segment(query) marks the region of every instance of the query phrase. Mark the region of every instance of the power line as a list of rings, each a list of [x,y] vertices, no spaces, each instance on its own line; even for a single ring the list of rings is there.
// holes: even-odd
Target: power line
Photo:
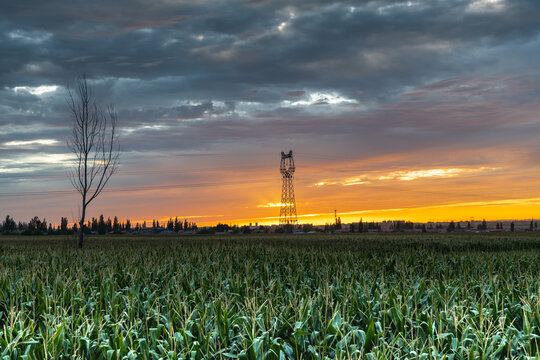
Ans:
[[[152,175],[169,174],[185,174],[205,172],[212,171],[229,170],[240,170],[238,169],[233,169],[229,167],[207,167],[209,168],[204,168],[185,170],[142,170],[124,171],[120,171],[115,175],[120,176]],[[4,175],[0,174],[0,177],[5,178],[30,179],[61,179],[65,178],[69,176],[67,172],[64,174],[52,175],[38,174],[24,173],[19,175],[11,174]],[[269,168],[263,165],[253,165],[248,168]]]
[[[107,188],[102,191],[105,192],[110,193],[117,192],[126,192],[147,191],[163,189],[180,188],[189,188],[208,187],[226,185],[235,185],[254,184],[273,182],[276,179],[247,179],[249,180],[222,182],[224,181],[216,182],[199,183],[179,184],[151,185],[152,186],[135,186],[123,187]],[[74,190],[50,190],[48,191],[13,192],[7,193],[0,193],[0,197],[12,197],[35,196],[62,195],[68,195],[78,193]]]

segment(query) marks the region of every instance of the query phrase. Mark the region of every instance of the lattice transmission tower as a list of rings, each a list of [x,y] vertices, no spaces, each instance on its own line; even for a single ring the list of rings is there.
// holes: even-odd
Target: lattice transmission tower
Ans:
[[[295,166],[292,151],[291,149],[288,154],[281,152],[280,172],[282,176],[282,189],[281,198],[280,217],[279,221],[280,225],[290,225],[297,224],[297,216],[293,182],[294,178]]]

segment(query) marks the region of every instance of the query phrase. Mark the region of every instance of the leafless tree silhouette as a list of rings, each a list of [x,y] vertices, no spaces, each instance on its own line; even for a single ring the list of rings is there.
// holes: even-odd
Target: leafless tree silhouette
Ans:
[[[74,188],[78,191],[82,198],[82,203],[78,234],[78,247],[83,248],[85,215],[87,207],[94,199],[100,195],[111,177],[117,171],[120,152],[117,130],[117,115],[113,105],[108,105],[105,111],[97,103],[88,84],[86,76],[82,75],[76,81],[75,90],[69,90],[69,95],[67,100],[73,123],[72,137],[68,140],[68,145],[75,156],[70,173],[70,180]]]

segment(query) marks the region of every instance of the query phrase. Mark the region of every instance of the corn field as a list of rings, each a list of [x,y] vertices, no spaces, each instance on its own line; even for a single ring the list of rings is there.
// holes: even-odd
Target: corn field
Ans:
[[[0,359],[442,359],[540,359],[540,238],[535,234],[497,234],[282,235],[149,237],[119,236],[89,237],[85,250],[76,250],[73,238],[43,237],[35,238],[0,236]]]

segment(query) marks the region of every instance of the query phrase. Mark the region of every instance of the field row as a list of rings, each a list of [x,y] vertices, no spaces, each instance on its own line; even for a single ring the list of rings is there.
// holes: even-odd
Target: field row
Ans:
[[[71,358],[121,359],[126,358],[176,359],[227,358],[254,359],[287,359],[351,358],[366,359],[412,358],[427,359],[478,359],[528,358],[540,355],[540,240],[533,236],[513,235],[509,237],[485,236],[394,235],[384,236],[309,236],[274,235],[258,237],[105,237],[89,239],[87,249],[75,251],[72,239],[0,237],[0,354],[2,358],[50,359]]]

